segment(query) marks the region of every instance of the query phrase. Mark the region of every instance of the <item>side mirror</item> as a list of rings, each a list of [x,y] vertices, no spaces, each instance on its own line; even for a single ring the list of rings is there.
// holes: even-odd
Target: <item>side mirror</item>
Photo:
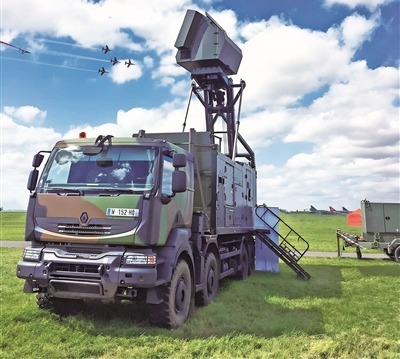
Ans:
[[[27,185],[27,189],[31,191],[34,191],[36,187],[38,179],[39,172],[36,168],[31,171],[29,176]]]
[[[182,171],[178,171],[176,169],[173,173],[172,171],[172,189],[173,193],[181,193],[186,191],[187,189],[186,173]]]
[[[179,168],[186,167],[187,159],[185,154],[177,153],[176,152],[173,156],[173,167],[175,168]]]
[[[32,165],[32,167],[36,167],[35,168],[40,166],[44,158],[44,155],[39,153],[38,153],[33,156]]]

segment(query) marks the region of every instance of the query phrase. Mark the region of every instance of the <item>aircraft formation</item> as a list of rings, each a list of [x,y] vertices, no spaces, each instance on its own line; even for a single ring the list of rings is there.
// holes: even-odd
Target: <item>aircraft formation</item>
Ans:
[[[11,43],[6,42],[4,41],[0,41],[0,44],[13,48],[17,50],[22,54],[32,54],[30,53],[32,52],[25,48],[19,47]],[[105,74],[111,72],[103,67],[102,67],[98,70],[98,72],[101,76]],[[105,54],[112,51],[108,45],[104,45],[106,46],[102,46],[102,51]],[[113,66],[119,63],[121,63],[122,62],[115,57],[110,60],[111,65]],[[124,62],[124,65],[128,68],[133,65],[135,65],[131,60],[130,58],[129,60]],[[89,69],[73,68],[76,69],[90,71]],[[59,66],[62,67],[64,66]],[[68,67],[71,68],[73,67]]]
[[[106,54],[111,51],[113,50],[111,49],[110,49],[108,45],[106,45],[102,47],[102,51]],[[111,59],[110,62],[112,65],[113,66],[117,64],[118,63],[122,63],[114,56],[115,57]],[[100,73],[100,75],[104,75],[106,73],[110,73],[103,67],[98,70],[98,73]],[[128,69],[131,65],[135,65],[130,59],[124,63],[127,67]]]

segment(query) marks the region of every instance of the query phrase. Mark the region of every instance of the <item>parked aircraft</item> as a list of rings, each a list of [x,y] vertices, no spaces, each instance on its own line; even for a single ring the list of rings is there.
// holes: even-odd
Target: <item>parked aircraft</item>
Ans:
[[[328,214],[335,215],[345,215],[351,212],[346,209],[347,208],[342,207],[342,211],[336,210],[331,206],[329,206],[329,210],[320,210],[316,209],[312,204],[310,207],[310,213]]]
[[[103,66],[102,68],[97,71],[102,75],[105,75],[103,74],[107,73],[109,72],[105,70]]]
[[[134,62],[133,64],[129,58],[129,61],[125,61],[125,65],[127,65],[127,67],[132,66],[130,65],[134,65]]]
[[[120,63],[120,62],[115,56],[114,58],[109,61],[113,64],[112,65],[118,64],[116,63]]]
[[[105,54],[110,51],[113,51],[107,46],[109,45],[105,45],[105,47],[102,47],[102,52],[103,50]]]
[[[329,206],[330,211],[336,214],[340,214],[345,215],[349,213],[351,211],[347,210],[345,207],[342,207],[342,210],[336,210],[331,206]]]
[[[314,213],[325,214],[332,214],[329,211],[325,210],[320,210],[316,209],[312,204],[310,207],[310,213],[316,214]]]

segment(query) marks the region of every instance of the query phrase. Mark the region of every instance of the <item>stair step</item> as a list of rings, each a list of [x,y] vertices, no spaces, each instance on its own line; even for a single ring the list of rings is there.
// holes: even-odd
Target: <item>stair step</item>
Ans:
[[[255,235],[265,244],[282,260],[294,271],[296,272],[298,278],[307,280],[311,278],[311,275],[300,266],[298,262],[303,256],[309,248],[309,243],[296,232],[277,215],[268,209],[267,205],[257,206],[256,213],[256,214],[266,225],[270,227],[270,230],[276,233],[281,239],[280,244],[276,244],[268,235],[270,231],[265,229],[255,230]],[[297,236],[297,241],[301,240],[306,248],[301,252],[290,243],[287,239],[292,232]],[[268,211],[277,218],[277,222],[272,227],[265,222],[263,218]],[[275,228],[278,224],[284,225],[289,231],[284,238]],[[265,212],[260,216],[257,211],[259,208]]]

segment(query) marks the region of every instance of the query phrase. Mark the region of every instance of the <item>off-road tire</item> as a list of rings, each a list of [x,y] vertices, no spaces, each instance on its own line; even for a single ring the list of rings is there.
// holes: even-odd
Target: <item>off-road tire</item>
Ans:
[[[204,289],[197,294],[196,299],[196,303],[199,305],[205,306],[212,302],[217,294],[219,286],[219,271],[217,262],[216,258],[214,254],[210,252],[207,254],[206,261],[204,266],[205,276],[205,284]]]
[[[153,306],[151,317],[152,324],[162,327],[173,329],[179,327],[185,323],[189,315],[192,298],[192,281],[191,274],[188,263],[182,259],[178,261],[178,262],[173,273],[171,281],[164,289],[164,299],[163,303]]]
[[[243,280],[247,278],[249,276],[250,272],[250,261],[246,244],[244,242],[243,245],[241,256],[240,259],[240,264],[242,265],[242,269],[239,271],[238,272],[237,277],[239,280]]]
[[[55,298],[47,294],[39,293],[37,296],[37,304],[40,309],[50,310],[51,311],[62,316],[70,315],[74,315],[82,311],[84,304],[82,300],[74,299]]]
[[[396,262],[400,262],[400,245],[398,245],[395,250],[394,253],[394,258]]]

